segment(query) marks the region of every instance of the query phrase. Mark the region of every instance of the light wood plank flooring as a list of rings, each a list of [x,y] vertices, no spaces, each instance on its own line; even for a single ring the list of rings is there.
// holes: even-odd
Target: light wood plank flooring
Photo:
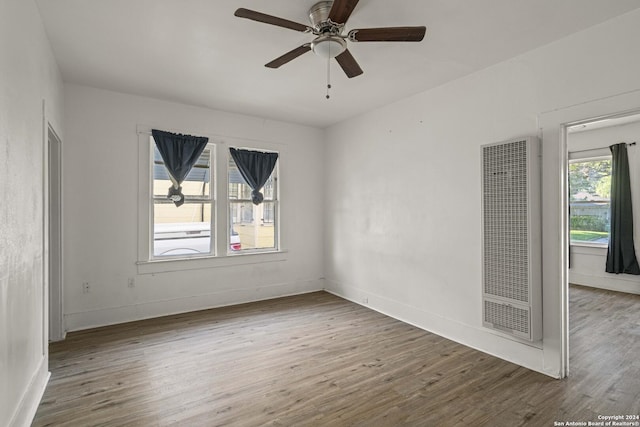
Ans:
[[[36,416],[34,426],[399,426],[553,426],[555,421],[598,421],[598,415],[640,414],[640,297],[579,287],[571,287],[571,377],[561,382],[455,343],[323,292],[70,333],[66,341],[50,345],[51,379]]]

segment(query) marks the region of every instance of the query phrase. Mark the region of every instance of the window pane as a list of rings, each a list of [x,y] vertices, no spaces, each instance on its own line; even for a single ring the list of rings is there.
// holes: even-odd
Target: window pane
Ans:
[[[569,166],[570,194],[570,225],[572,242],[582,242],[607,244],[610,227],[610,201],[611,175],[611,158],[572,162]]]
[[[231,232],[232,240],[232,250],[262,249],[272,249],[276,247],[275,232],[275,215],[276,209],[275,202],[264,202],[257,206],[250,202],[236,202],[230,201],[230,219],[232,226]],[[240,247],[233,249],[233,245],[234,239],[239,241]]]
[[[229,199],[240,199],[251,200],[251,189],[242,176],[237,167],[232,157],[229,157]],[[261,191],[264,196],[264,200],[275,200],[276,196],[275,193],[274,176],[276,172],[276,168],[274,171],[265,184],[265,185]]]
[[[206,198],[210,198],[210,178],[211,150],[207,147],[203,152],[185,180],[182,184],[182,190],[186,200],[191,197]],[[169,178],[169,175],[161,156],[154,143],[154,156],[153,179],[154,177],[153,192],[154,196],[159,197],[166,197],[169,188],[172,184]]]
[[[153,252],[155,257],[167,256],[211,254],[211,203],[186,203],[178,208],[173,203],[155,202],[154,207],[154,245]]]

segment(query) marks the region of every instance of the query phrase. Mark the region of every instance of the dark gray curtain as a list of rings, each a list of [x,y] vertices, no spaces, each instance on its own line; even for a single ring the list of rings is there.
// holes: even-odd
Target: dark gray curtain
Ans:
[[[636,258],[633,239],[633,220],[631,200],[629,167],[626,144],[622,143],[610,146],[612,154],[611,206],[611,225],[606,265],[606,272],[618,274],[623,273],[640,275],[640,267]]]
[[[181,206],[184,202],[184,196],[182,192],[181,184],[187,176],[198,159],[204,150],[208,142],[209,138],[178,134],[152,129],[152,135],[166,167],[173,185],[169,189],[167,197],[172,200],[177,207]]]
[[[241,175],[252,190],[251,194],[253,203],[258,206],[263,200],[263,195],[260,191],[263,187],[273,171],[278,157],[278,153],[274,153],[253,151],[230,148],[230,154],[235,162]]]

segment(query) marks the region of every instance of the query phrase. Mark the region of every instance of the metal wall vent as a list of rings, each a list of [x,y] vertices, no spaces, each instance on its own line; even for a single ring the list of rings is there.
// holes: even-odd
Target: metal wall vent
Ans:
[[[541,339],[540,229],[540,199],[539,144],[536,138],[527,138],[522,140],[504,142],[482,146],[482,177],[483,271],[483,322],[485,326],[531,341]]]
[[[529,311],[525,308],[513,306],[502,302],[489,300],[485,298],[484,303],[485,322],[491,323],[492,327],[513,334],[523,337],[528,339],[530,326],[529,315]]]

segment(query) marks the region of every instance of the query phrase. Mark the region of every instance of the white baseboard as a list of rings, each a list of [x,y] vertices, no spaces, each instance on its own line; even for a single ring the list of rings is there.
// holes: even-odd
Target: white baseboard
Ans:
[[[236,289],[228,290],[201,295],[188,296],[172,299],[152,301],[123,306],[102,308],[88,311],[65,314],[66,331],[74,331],[170,315],[233,305],[264,300],[324,290],[324,283],[323,279],[300,282],[277,284],[255,288]]]
[[[569,279],[570,283],[580,285],[615,291],[636,294],[640,294],[640,281],[638,281],[638,276],[629,276],[629,279],[624,278],[625,275],[618,275],[610,274],[606,277],[602,277],[593,275],[587,275],[574,272],[570,270],[570,274]]]
[[[49,337],[49,341],[50,343],[53,342],[63,341],[66,339],[67,331],[63,331],[61,335],[56,337]]]
[[[441,317],[407,304],[368,292],[353,286],[347,286],[325,278],[326,291],[401,321],[469,347],[499,358],[555,378],[559,378],[561,373],[545,370],[543,351],[539,344],[529,344],[515,341],[493,333],[481,327],[474,327]]]
[[[23,395],[13,416],[9,423],[9,427],[27,427],[31,425],[49,380],[50,374],[48,371],[48,358],[43,356],[37,369],[34,373],[27,389]]]
[[[609,290],[628,293],[640,294],[640,276],[624,274],[613,274],[605,272],[607,253],[607,248],[586,246],[572,245],[570,249],[572,258],[572,266],[569,270],[569,283]]]

